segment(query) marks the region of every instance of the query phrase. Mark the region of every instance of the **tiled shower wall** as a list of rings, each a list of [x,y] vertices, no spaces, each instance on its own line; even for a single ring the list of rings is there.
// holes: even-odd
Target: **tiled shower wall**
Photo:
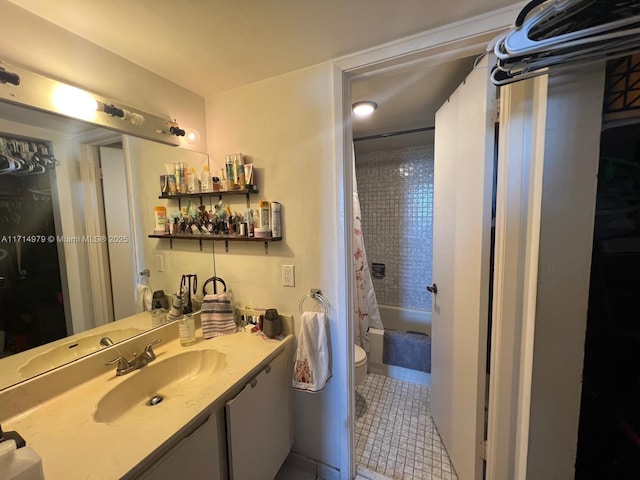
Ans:
[[[415,309],[431,310],[431,294],[425,290],[432,282],[432,240],[434,156],[433,145],[415,147],[366,153],[356,155],[356,175],[362,214],[362,227],[369,266],[374,262],[386,264],[386,276],[382,279],[372,278],[378,303]]]

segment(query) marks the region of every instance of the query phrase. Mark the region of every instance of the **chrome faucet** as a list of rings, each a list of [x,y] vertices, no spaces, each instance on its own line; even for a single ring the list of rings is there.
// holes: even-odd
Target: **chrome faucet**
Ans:
[[[106,363],[106,365],[117,363],[116,376],[122,376],[140,368],[156,359],[156,356],[152,348],[152,346],[160,342],[162,340],[158,339],[146,346],[144,350],[140,355],[134,354],[133,358],[130,362],[124,357],[119,357],[111,361]]]
[[[106,337],[102,337],[100,341],[100,344],[105,347],[113,345],[114,343],[110,338],[105,336]]]

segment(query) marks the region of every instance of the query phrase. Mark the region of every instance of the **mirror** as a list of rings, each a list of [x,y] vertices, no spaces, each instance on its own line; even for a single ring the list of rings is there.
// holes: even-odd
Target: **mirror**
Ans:
[[[136,207],[136,169],[130,166],[145,149],[151,151],[158,164],[149,175],[159,176],[165,163],[183,162],[196,166],[208,164],[208,155],[122,134],[71,119],[18,106],[0,101],[0,136],[29,142],[42,141],[51,149],[58,164],[44,173],[30,175],[0,174],[0,386],[0,390],[106,347],[100,341],[105,337],[116,343],[151,329],[150,313],[138,313],[135,294],[136,287],[147,280],[139,274],[144,264],[140,257],[142,239],[150,232],[141,226],[140,212]]]

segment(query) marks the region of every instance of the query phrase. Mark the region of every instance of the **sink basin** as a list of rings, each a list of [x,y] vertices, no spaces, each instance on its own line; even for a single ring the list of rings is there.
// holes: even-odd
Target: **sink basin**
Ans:
[[[100,343],[101,338],[108,337],[112,339],[115,343],[127,339],[144,331],[145,330],[134,328],[126,328],[107,331],[100,334],[87,336],[68,341],[56,347],[34,356],[17,370],[22,377],[30,377],[44,372],[70,362],[91,353],[104,348]]]
[[[155,361],[127,375],[126,379],[111,390],[99,400],[93,419],[100,423],[114,424],[127,421],[128,417],[135,416],[136,421],[163,414],[162,409],[155,405],[167,406],[180,401],[184,403],[191,399],[198,389],[208,384],[214,375],[223,371],[226,365],[226,354],[211,349],[183,352],[164,359],[159,358]]]

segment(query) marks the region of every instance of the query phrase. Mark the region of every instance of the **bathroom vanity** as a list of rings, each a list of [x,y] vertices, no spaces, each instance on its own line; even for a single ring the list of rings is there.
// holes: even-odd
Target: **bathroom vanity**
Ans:
[[[284,461],[293,442],[290,380],[293,336],[289,334],[280,341],[267,339],[247,331],[204,340],[199,330],[196,345],[181,347],[178,338],[178,325],[173,323],[148,332],[0,392],[0,422],[5,430],[17,430],[41,457],[46,478],[129,479],[172,479],[177,478],[206,479],[272,479]],[[153,347],[157,358],[142,368],[121,376],[116,376],[116,365],[104,365],[118,356],[132,357],[158,338],[159,343]]]

